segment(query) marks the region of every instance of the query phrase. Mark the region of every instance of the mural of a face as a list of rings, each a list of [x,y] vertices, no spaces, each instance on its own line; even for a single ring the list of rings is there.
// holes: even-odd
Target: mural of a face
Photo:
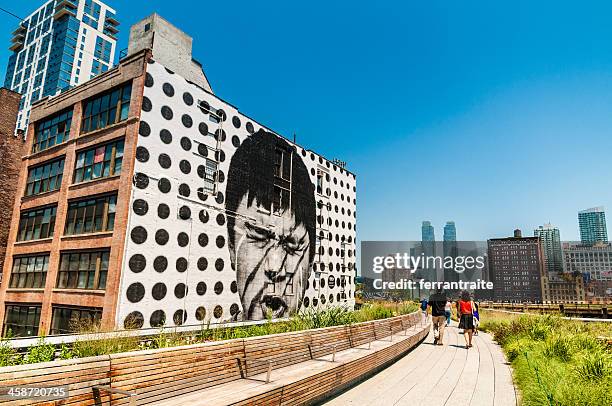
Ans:
[[[244,141],[232,158],[228,175],[226,207],[228,214],[228,245],[232,262],[235,268],[239,294],[243,308],[243,319],[260,320],[270,315],[274,318],[288,316],[290,312],[299,309],[309,276],[315,248],[315,210],[314,188],[302,159],[286,141],[271,133],[261,130]]]

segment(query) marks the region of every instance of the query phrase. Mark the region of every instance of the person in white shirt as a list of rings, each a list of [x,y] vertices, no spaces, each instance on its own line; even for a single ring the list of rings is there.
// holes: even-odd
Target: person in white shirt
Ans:
[[[450,301],[448,300],[446,301],[445,310],[446,322],[446,326],[450,326],[451,322],[451,311],[452,305]]]

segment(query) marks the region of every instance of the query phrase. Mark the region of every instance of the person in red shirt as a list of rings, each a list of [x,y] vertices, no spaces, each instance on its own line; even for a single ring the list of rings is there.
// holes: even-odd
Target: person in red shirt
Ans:
[[[459,329],[464,329],[464,336],[466,343],[466,349],[472,348],[472,339],[474,331],[474,317],[473,313],[475,308],[474,303],[471,299],[470,293],[467,291],[462,291],[461,297],[457,303],[457,310],[459,317]]]

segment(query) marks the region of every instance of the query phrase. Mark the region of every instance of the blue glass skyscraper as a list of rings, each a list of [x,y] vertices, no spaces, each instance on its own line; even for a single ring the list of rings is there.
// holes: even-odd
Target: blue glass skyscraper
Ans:
[[[4,83],[4,87],[22,94],[16,128],[25,130],[29,120],[29,113],[31,105],[45,96],[52,96],[63,90],[84,82],[112,67],[115,55],[117,27],[119,23],[115,18],[115,11],[104,3],[94,0],[49,0],[24,19],[12,33],[10,50],[13,52],[9,59]]]
[[[456,241],[456,230],[455,223],[452,221],[448,221],[444,227],[444,230],[443,241]]]
[[[581,242],[585,244],[594,244],[599,242],[608,243],[608,239],[604,207],[596,207],[585,210],[579,212],[578,216]]]
[[[430,221],[423,221],[422,224],[422,240],[423,242],[430,241],[435,241],[435,236],[434,227],[432,226]]]

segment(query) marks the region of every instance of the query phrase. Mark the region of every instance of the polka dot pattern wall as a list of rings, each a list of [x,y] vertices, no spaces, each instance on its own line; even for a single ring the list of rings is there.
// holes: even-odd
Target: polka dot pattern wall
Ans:
[[[354,306],[354,294],[356,217],[356,176],[312,152],[286,142],[294,167],[284,168],[279,164],[278,177],[284,169],[292,183],[291,173],[299,159],[312,185],[315,215],[316,238],[295,241],[281,232],[282,226],[275,228],[266,225],[266,216],[273,217],[276,203],[287,212],[302,213],[300,206],[281,193],[282,204],[272,202],[268,208],[251,203],[247,212],[229,211],[226,206],[228,178],[234,152],[271,132],[223,101],[168,70],[158,63],[149,61],[147,70],[136,157],[123,271],[120,286],[117,317],[117,327],[134,328],[168,326],[251,319],[253,306],[286,316],[293,311],[290,300],[277,302],[275,290],[282,286],[282,294],[294,295],[300,309],[341,305]],[[260,244],[262,229],[275,246],[292,247],[297,266],[293,269],[283,267],[284,259],[275,263],[265,247],[261,258],[246,258],[245,244]],[[255,306],[250,298],[246,301],[244,281],[237,274],[237,269],[252,264],[245,271],[247,281],[253,280],[252,269],[259,269],[270,282],[254,295],[260,302]],[[288,231],[295,232],[300,217],[289,217],[297,225]],[[236,233],[232,240],[227,230],[235,227]],[[298,281],[297,272],[304,276],[305,284]],[[310,251],[310,240],[315,244]]]

